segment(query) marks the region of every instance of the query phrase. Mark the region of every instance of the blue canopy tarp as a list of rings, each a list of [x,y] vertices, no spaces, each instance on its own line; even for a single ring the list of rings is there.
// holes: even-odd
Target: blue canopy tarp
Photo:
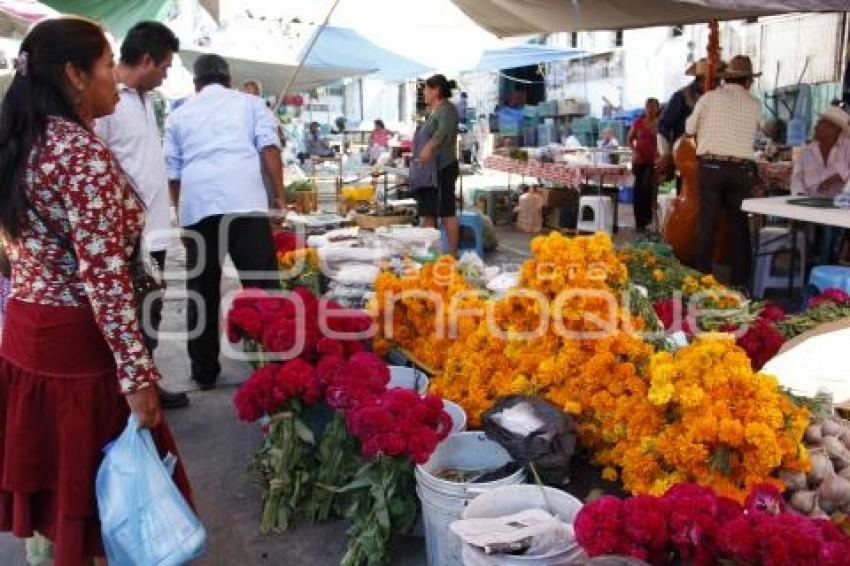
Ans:
[[[322,67],[326,66],[377,69],[371,76],[372,77],[392,82],[400,82],[428,72],[429,68],[417,62],[396,54],[373,43],[369,40],[351,29],[328,26],[322,30],[304,64],[313,67]]]
[[[474,70],[479,71],[497,71],[535,65],[568,59],[584,54],[581,50],[526,43],[502,49],[485,50]]]

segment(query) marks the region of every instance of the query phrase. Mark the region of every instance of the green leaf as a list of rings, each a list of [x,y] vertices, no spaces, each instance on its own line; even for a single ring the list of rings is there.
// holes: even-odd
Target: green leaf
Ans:
[[[316,443],[315,437],[309,427],[300,419],[296,418],[294,421],[294,427],[296,436],[302,441],[311,445],[315,445]]]
[[[390,529],[391,524],[389,511],[384,491],[377,487],[372,490],[373,498],[374,512],[379,525],[385,529]]]
[[[371,486],[373,483],[370,478],[365,476],[357,477],[345,486],[337,488],[331,488],[337,493],[344,493],[360,489]]]

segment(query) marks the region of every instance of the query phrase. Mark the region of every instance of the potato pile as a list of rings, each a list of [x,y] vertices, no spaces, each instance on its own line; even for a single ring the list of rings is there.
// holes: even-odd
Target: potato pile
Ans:
[[[810,473],[780,472],[780,477],[786,484],[791,506],[800,512],[812,517],[825,518],[834,513],[839,512],[850,514],[850,421],[834,416],[814,420],[805,433],[804,440],[809,451],[811,463]]]

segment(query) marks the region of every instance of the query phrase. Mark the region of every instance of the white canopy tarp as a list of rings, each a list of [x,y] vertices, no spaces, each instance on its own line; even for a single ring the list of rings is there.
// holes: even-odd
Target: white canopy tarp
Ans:
[[[712,19],[725,20],[792,12],[843,11],[850,9],[850,0],[452,0],[464,13],[485,29],[500,37],[520,36],[545,32],[551,33],[565,31],[622,29],[707,22]]]
[[[223,55],[230,65],[234,86],[246,80],[258,80],[263,86],[264,93],[272,95],[279,93],[289,79],[296,70],[296,65],[260,61],[231,57]],[[340,67],[319,67],[305,66],[300,69],[290,92],[299,92],[338,81],[344,78],[358,77],[370,74],[374,69],[360,69]],[[181,50],[180,55],[182,61],[186,68],[191,70],[194,62],[203,52],[195,50]]]

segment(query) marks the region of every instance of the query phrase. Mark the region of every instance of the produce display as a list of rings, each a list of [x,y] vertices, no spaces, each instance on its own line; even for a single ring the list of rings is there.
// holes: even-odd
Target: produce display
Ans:
[[[628,272],[607,235],[571,238],[554,233],[531,241],[533,258],[523,264],[518,287],[537,293],[534,298],[522,291],[489,301],[472,295],[463,312],[492,311],[498,333],[493,333],[485,317],[443,315],[443,321],[458,318],[457,339],[445,349],[438,343],[429,343],[428,362],[442,370],[432,379],[432,392],[463,405],[473,425],[496,400],[510,394],[540,395],[575,417],[581,443],[592,452],[594,462],[604,467],[603,478],[622,479],[625,489],[635,493],[663,494],[672,485],[688,481],[707,485],[726,496],[742,501],[749,489],[770,479],[780,469],[805,470],[809,464],[800,443],[809,415],[781,391],[774,378],[754,372],[748,355],[726,334],[707,334],[673,354],[655,349],[639,332],[645,327],[644,319],[621,306],[629,287]],[[428,268],[404,278],[384,273],[376,285],[379,321],[394,292],[426,288],[447,299],[444,310],[461,309],[452,298],[468,289],[460,276],[451,272],[452,260],[443,260],[439,279]],[[393,311],[394,328],[412,327],[418,333],[410,337],[414,354],[421,336],[433,331],[437,309],[415,296],[403,311]],[[722,302],[725,289],[712,280],[691,280],[685,275],[682,283],[687,291],[709,290],[709,300]],[[537,328],[544,310],[549,309],[546,331],[530,338],[526,333]],[[607,332],[595,335],[605,325]]]
[[[261,355],[255,373],[239,390],[234,401],[241,420],[262,422],[267,434],[250,470],[264,490],[262,532],[287,530],[298,517],[321,521],[343,516],[352,522],[344,565],[385,563],[391,534],[411,528],[417,511],[413,465],[426,462],[453,425],[441,399],[453,401],[465,409],[470,428],[480,427],[481,416],[509,394],[543,398],[571,417],[580,445],[605,480],[616,481],[631,497],[604,496],[585,505],[574,522],[576,539],[590,558],[617,554],[651,564],[829,565],[850,563],[850,423],[835,416],[829,400],[797,399],[761,369],[787,341],[821,323],[850,316],[850,296],[832,289],[810,299],[804,312],[789,314],[776,305],[750,301],[709,277],[681,265],[660,246],[631,246],[617,251],[606,233],[576,238],[553,233],[533,239],[514,288],[488,291],[488,267],[469,258],[393,259],[378,274],[368,311],[354,311],[318,298],[323,283],[317,254],[288,233],[275,237],[285,294],[249,291],[235,300],[227,319],[228,337]],[[386,387],[390,376],[383,358],[399,349],[431,374],[429,395]],[[474,482],[491,470],[446,468],[437,474],[443,481]],[[274,354],[294,350],[279,361]]]
[[[850,422],[835,416],[819,416],[813,420],[806,430],[804,438],[811,463],[809,473],[797,472],[798,473],[785,472],[780,476],[787,488],[791,506],[800,512],[813,517],[825,518],[835,513],[850,513]]]

